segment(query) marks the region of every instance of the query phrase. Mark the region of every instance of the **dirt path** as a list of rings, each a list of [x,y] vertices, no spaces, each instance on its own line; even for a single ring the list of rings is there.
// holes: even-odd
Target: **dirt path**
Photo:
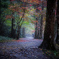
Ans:
[[[42,51],[42,49],[38,48],[37,48],[42,42],[42,40],[35,39],[33,40],[28,39],[24,38],[19,38],[21,39],[10,42],[0,43],[0,59],[48,59],[50,58],[46,56]]]

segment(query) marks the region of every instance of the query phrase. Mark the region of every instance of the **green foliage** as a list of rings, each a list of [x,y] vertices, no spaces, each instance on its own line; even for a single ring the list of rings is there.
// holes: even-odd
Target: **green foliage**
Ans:
[[[5,21],[6,19],[5,19],[5,16],[7,11],[6,10],[7,10],[8,6],[10,2],[9,0],[0,0],[0,7],[1,9],[0,10],[1,17],[0,17],[0,35],[5,35],[5,36],[9,36],[10,31],[9,30],[10,30],[10,27],[9,26],[6,26],[6,24]],[[5,11],[6,11],[6,12]],[[9,12],[8,12],[9,13]]]
[[[9,9],[5,9],[4,11],[5,15],[11,15],[12,13]]]
[[[29,22],[25,21],[22,23],[25,25],[29,25]]]
[[[11,20],[6,20],[5,23],[7,26],[11,26]]]
[[[47,54],[45,55],[47,55],[52,59],[59,59],[59,51],[57,50],[51,51],[53,50],[44,50],[43,48],[43,52]]]
[[[13,38],[6,37],[2,36],[0,36],[0,42],[11,42]]]
[[[5,8],[7,8],[9,3],[10,3],[9,0],[0,0],[0,7],[2,12]]]
[[[0,40],[11,40],[12,38],[1,36],[0,35]]]

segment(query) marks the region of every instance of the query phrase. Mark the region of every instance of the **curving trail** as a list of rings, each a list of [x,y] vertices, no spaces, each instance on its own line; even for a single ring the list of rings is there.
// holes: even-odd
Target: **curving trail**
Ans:
[[[8,48],[14,46],[12,47],[24,48],[36,48],[41,44],[43,40],[41,39],[33,39],[23,38],[19,38],[19,40],[14,40],[10,42],[5,42],[2,44],[1,42],[0,45],[2,48],[4,47]]]
[[[51,59],[44,53],[43,53],[42,49],[38,48],[37,47],[41,44],[43,40],[41,39],[33,39],[23,38],[19,38],[19,40],[13,40],[12,42],[8,42],[0,43],[0,59]]]

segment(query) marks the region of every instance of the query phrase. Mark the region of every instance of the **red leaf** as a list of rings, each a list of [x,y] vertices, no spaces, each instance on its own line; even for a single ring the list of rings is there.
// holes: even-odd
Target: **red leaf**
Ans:
[[[42,10],[41,7],[36,8],[39,10]]]
[[[30,6],[32,6],[31,3]]]

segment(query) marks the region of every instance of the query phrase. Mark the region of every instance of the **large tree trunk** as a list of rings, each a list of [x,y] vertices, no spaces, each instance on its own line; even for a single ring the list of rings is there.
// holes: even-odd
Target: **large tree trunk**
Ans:
[[[47,0],[47,9],[46,22],[44,35],[44,39],[41,45],[40,47],[39,45],[39,47],[47,49],[53,49],[54,50],[55,49],[54,42],[54,30],[55,18],[54,19],[55,15],[55,10],[54,12],[55,8],[55,4],[56,0]]]
[[[59,46],[59,34],[57,34],[56,41],[56,42]]]
[[[59,0],[57,2],[57,16],[56,14],[57,21],[56,19],[57,23],[57,33],[58,31],[57,35],[56,40],[57,44],[59,44],[59,26],[58,28],[59,22]]]

